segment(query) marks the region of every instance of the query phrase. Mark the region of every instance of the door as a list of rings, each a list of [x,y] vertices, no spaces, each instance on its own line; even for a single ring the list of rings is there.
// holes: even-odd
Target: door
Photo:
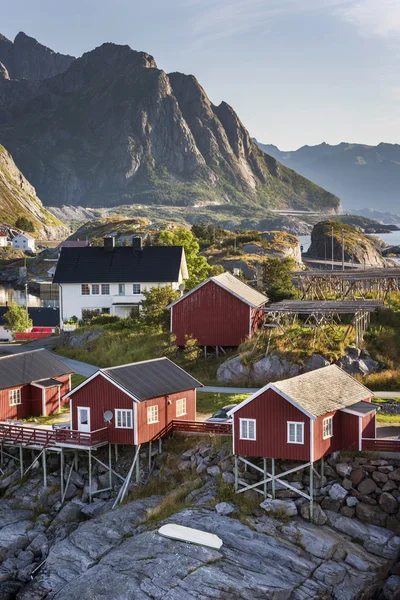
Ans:
[[[77,407],[78,415],[78,431],[86,432],[90,432],[90,408],[86,407]]]

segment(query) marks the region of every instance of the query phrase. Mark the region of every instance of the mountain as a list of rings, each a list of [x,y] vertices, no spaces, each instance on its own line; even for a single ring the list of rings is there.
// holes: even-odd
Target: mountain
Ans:
[[[315,146],[304,146],[295,151],[281,151],[275,146],[254,141],[265,152],[278,160],[341,198],[345,209],[379,208],[380,211],[399,213],[400,187],[400,145],[383,143],[377,146],[343,143],[333,146],[325,143]]]
[[[13,43],[4,36],[0,34],[0,62],[7,71],[11,79],[43,80],[53,76],[66,70],[75,58],[71,56],[58,53],[42,45],[33,38],[28,36],[21,31],[15,38]]]
[[[33,223],[35,229],[34,236],[58,239],[61,236],[68,235],[68,229],[63,224],[44,208],[33,187],[22,174],[16,166],[11,156],[4,147],[0,145],[0,223],[14,228],[18,217],[25,217]]]
[[[217,106],[213,105],[194,76],[177,73],[167,74],[158,68],[153,57],[146,53],[134,51],[130,47],[106,43],[72,62],[65,71],[45,80],[17,80],[0,73],[0,139],[13,155],[17,163],[34,185],[46,205],[76,205],[97,207],[136,204],[148,205],[207,206],[235,211],[254,207],[266,209],[312,209],[332,213],[340,211],[340,200],[263,153],[251,140],[248,133],[232,108],[224,102]]]

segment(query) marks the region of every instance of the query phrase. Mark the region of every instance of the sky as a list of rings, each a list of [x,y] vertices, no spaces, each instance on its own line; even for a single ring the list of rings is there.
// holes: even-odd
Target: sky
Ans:
[[[130,46],[153,55],[159,67],[168,72],[178,71],[195,75],[214,104],[225,101],[233,107],[249,132],[261,142],[274,144],[284,150],[292,150],[307,144],[351,142],[375,145],[381,142],[400,143],[400,36],[400,0],[145,0],[67,0],[0,0],[0,32],[11,40],[21,30],[57,51],[78,56],[107,41]]]

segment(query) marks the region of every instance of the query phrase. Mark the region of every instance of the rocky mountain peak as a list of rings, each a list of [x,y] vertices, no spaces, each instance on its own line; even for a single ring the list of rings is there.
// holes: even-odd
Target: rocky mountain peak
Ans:
[[[8,71],[4,65],[0,61],[0,79],[5,79],[9,80],[10,79]]]
[[[12,43],[4,36],[0,34],[0,60],[7,69],[11,79],[43,80],[51,77],[66,70],[75,59],[75,57],[58,53],[40,43],[34,38],[29,36],[23,32],[19,32]]]

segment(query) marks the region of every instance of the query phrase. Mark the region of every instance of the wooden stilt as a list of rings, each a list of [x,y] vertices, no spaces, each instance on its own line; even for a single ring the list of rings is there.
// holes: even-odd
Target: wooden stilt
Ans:
[[[148,463],[148,468],[149,472],[151,471],[152,455],[152,443],[150,440],[149,445]]]
[[[264,475],[264,479],[267,479],[267,459],[265,458],[263,458],[263,465]],[[264,485],[264,498],[268,497],[267,496],[267,482],[265,482]]]
[[[310,477],[309,475],[310,481],[310,507],[309,511],[310,517],[310,522],[313,522],[313,497],[314,493],[313,484],[313,463],[311,463],[310,466]]]
[[[60,458],[60,487],[61,497],[64,497],[64,455],[63,450],[61,447]]]
[[[275,460],[276,459],[272,458],[271,470],[271,474],[272,480],[271,482],[272,496],[274,500],[276,495],[275,474]]]
[[[122,502],[124,498],[129,485],[130,480],[133,472],[134,467],[138,464],[139,458],[140,445],[138,445],[130,468],[127,476],[123,484],[120,489],[116,499],[115,500],[112,508],[114,509],[117,505],[117,504]]]
[[[92,460],[91,449],[90,447],[88,453],[89,461],[88,459],[89,467],[89,503],[93,502],[92,501]]]
[[[234,457],[234,466],[235,486],[235,491],[238,491],[238,458],[236,454]]]
[[[140,483],[140,458],[139,451],[137,452],[136,465],[136,483]]]
[[[117,463],[118,459],[118,444],[115,444],[114,446],[115,456],[115,460]]]
[[[44,448],[42,455],[43,476],[43,483],[45,488],[47,488],[47,470],[46,455],[46,451]]]
[[[109,444],[108,447],[109,468],[109,487],[112,488],[112,455],[111,444]]]
[[[160,455],[162,452],[162,438],[159,438],[158,443],[158,451]]]
[[[24,473],[23,460],[23,449],[22,445],[20,445],[19,450],[20,464],[20,468],[21,478],[22,478]]]
[[[321,458],[320,467],[321,479],[321,483],[322,485],[322,480],[324,476],[324,457]]]
[[[75,471],[78,471],[78,452],[76,449],[74,452],[74,459],[73,464],[74,462]]]
[[[2,467],[4,463],[3,446],[3,441],[1,442],[0,457],[0,464]]]

